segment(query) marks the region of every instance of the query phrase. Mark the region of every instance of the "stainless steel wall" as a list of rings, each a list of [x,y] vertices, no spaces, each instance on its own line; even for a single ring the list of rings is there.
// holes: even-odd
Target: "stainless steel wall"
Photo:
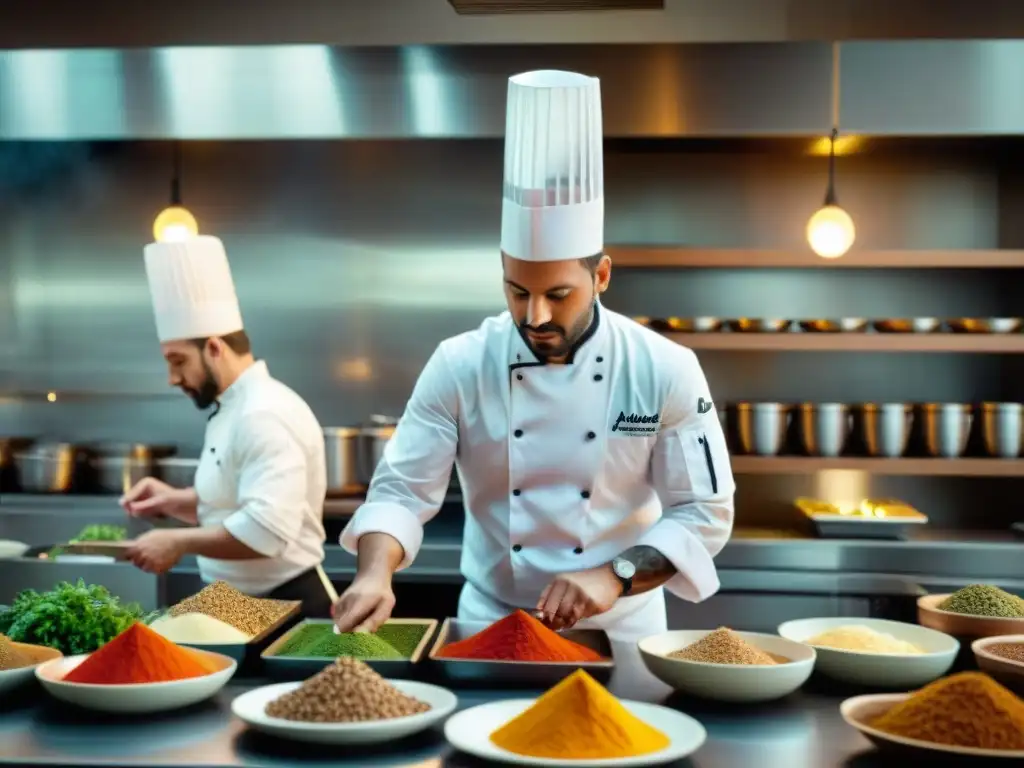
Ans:
[[[499,254],[501,143],[483,141],[200,143],[184,147],[184,200],[198,216],[202,229],[226,240],[249,332],[273,371],[308,399],[325,425],[350,423],[372,412],[400,413],[420,369],[439,340],[474,326],[503,307]],[[141,258],[153,217],[166,201],[170,156],[166,144],[7,144],[0,150],[0,433],[88,439],[135,439],[178,442],[186,453],[198,449],[205,421],[186,398],[167,387],[155,335]],[[789,144],[786,153],[732,144],[611,142],[606,153],[607,242],[803,248],[803,224],[822,199],[826,163]],[[1019,314],[1020,277],[1012,272],[791,272],[618,270],[606,300],[610,307],[632,314],[939,316]],[[1002,169],[1014,167],[1005,155],[978,154],[944,146],[924,152],[901,149],[839,158],[839,197],[855,217],[860,247],[1022,247],[1024,238],[1012,204],[1022,193]],[[928,400],[1024,398],[1012,361],[987,356],[718,353],[701,355],[717,399]],[[965,524],[979,527],[1012,514],[999,500],[1009,486],[988,480],[968,483],[893,478],[872,487],[921,499],[931,513],[956,521],[957,502],[976,510]],[[802,481],[745,479],[740,488],[749,520],[779,512]]]

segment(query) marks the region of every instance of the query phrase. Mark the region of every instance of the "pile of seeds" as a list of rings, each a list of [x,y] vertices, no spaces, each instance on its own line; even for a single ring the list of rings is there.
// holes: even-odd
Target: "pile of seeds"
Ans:
[[[224,582],[219,581],[211,584],[196,594],[180,602],[171,608],[169,612],[171,616],[178,616],[190,613],[203,613],[234,627],[247,635],[254,636],[261,634],[295,606],[291,602],[250,597]]]
[[[405,717],[430,710],[430,705],[404,694],[362,662],[351,657],[341,657],[332,665],[307,680],[298,688],[269,703],[264,710],[267,716],[291,721],[321,723],[338,723],[372,721]]]
[[[715,664],[752,665],[776,665],[778,662],[768,654],[748,643],[730,629],[723,627],[710,633],[697,642],[668,654],[668,658]]]
[[[28,658],[17,649],[5,635],[0,634],[0,671],[6,671],[21,668],[33,663],[32,659]]]
[[[1024,618],[1024,599],[993,586],[976,584],[965,587],[951,595],[937,607],[941,610],[961,614],[999,618]]]
[[[1016,662],[1024,663],[1024,643],[1000,643],[987,646],[985,646],[984,650],[1001,658]]]
[[[410,658],[426,632],[427,624],[385,624],[374,633],[351,633],[335,634],[333,624],[323,623],[310,623],[298,628],[276,652],[277,656],[296,657],[334,658],[340,656],[351,656],[362,659],[406,659]]]

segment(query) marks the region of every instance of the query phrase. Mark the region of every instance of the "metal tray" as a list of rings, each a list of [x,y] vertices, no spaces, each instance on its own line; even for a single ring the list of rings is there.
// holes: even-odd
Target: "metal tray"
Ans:
[[[326,657],[314,657],[276,656],[277,652],[289,641],[292,636],[307,625],[333,625],[332,619],[306,619],[290,629],[262,652],[261,657],[268,675],[277,679],[288,680],[303,680],[317,673],[334,662],[334,658]],[[408,659],[395,660],[363,660],[366,664],[385,677],[396,677],[407,678],[414,673],[437,629],[438,623],[437,619],[402,619],[394,618],[384,623],[389,625],[404,624],[426,625],[426,629],[419,643],[413,653]]]
[[[436,656],[443,647],[471,636],[491,625],[485,622],[460,621],[454,618],[447,618],[442,625],[428,657],[445,677],[462,682],[497,683],[508,686],[536,687],[545,688],[552,686],[578,669],[583,669],[600,682],[607,682],[614,667],[614,660],[610,641],[604,630],[586,629],[576,629],[560,633],[562,637],[588,647],[606,657],[608,661],[592,662],[528,662],[497,660],[472,660],[450,659]]]
[[[883,539],[894,540],[905,539],[910,531],[916,526],[927,524],[927,519],[911,518],[873,519],[856,518],[851,516],[838,515],[833,517],[818,516],[810,519],[818,535],[823,538]]]

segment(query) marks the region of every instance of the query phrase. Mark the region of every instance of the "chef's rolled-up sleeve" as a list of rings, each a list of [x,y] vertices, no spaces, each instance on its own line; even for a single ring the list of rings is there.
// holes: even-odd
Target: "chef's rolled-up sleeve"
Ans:
[[[672,354],[660,429],[653,452],[651,470],[652,482],[663,506],[663,516],[641,538],[639,544],[653,547],[669,559],[678,572],[665,586],[680,598],[693,602],[702,601],[718,591],[720,584],[713,559],[727,543],[733,526],[735,485],[727,446],[718,411],[713,402],[705,376],[695,353],[679,346]]]
[[[222,523],[232,536],[253,550],[267,557],[279,556],[298,535],[309,503],[307,496],[308,472],[306,454],[299,439],[280,415],[268,412],[255,412],[240,420],[233,440],[237,453],[233,460],[238,468],[238,509]]]
[[[398,570],[406,568],[414,561],[422,544],[425,524],[436,515],[444,501],[458,446],[458,387],[443,344],[435,351],[421,373],[405,410],[376,468],[365,502],[357,511],[340,536],[340,545],[353,554],[357,553],[359,537],[369,533],[386,533],[401,543],[404,553]]]

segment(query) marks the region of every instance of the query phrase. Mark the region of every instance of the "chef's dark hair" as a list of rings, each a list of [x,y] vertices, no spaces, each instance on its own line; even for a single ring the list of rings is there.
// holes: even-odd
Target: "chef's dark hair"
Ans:
[[[244,329],[221,336],[218,336],[234,353],[240,355],[249,354],[251,351],[251,342]],[[196,338],[191,340],[193,344],[202,349],[210,337],[206,338]]]
[[[599,253],[592,256],[581,258],[579,260],[580,264],[584,266],[593,276],[601,261],[604,257],[605,253]]]

